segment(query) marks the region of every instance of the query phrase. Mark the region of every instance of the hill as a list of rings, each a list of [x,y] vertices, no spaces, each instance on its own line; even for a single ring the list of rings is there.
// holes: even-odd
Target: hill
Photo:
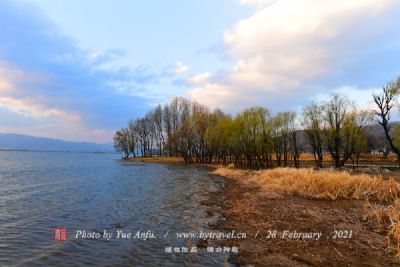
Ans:
[[[25,150],[48,151],[60,151],[83,152],[112,152],[113,148],[112,144],[101,144],[85,142],[73,142],[56,139],[47,138],[16,134],[8,134],[0,133],[0,149],[7,150]]]

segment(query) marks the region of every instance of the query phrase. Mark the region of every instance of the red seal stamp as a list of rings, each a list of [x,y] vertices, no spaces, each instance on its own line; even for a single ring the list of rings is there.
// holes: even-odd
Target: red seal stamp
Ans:
[[[68,238],[68,229],[63,227],[57,227],[59,228],[54,228],[54,240],[59,241],[66,241]]]

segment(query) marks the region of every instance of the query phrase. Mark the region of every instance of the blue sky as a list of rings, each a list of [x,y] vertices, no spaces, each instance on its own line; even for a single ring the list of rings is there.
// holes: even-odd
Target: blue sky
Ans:
[[[124,126],[130,118],[140,116],[158,103],[164,104],[174,96],[185,96],[214,108],[219,107],[233,114],[247,107],[258,105],[267,106],[273,113],[284,110],[299,110],[311,101],[325,98],[331,93],[340,93],[352,98],[360,106],[371,107],[371,93],[400,74],[399,54],[400,44],[400,28],[396,23],[400,13],[399,1],[381,0],[320,1],[316,0],[257,0],[117,1],[87,1],[16,0],[0,1],[0,132],[12,132],[80,141],[111,142],[114,130]]]

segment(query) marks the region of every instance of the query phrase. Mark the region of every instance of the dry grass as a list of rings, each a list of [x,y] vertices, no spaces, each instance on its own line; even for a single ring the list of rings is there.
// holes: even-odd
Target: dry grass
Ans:
[[[390,218],[391,223],[389,227],[390,231],[388,236],[389,240],[389,246],[397,252],[396,256],[400,258],[400,200],[397,200],[395,204],[389,208],[389,210],[388,214]]]
[[[387,230],[388,248],[396,252],[396,256],[400,259],[400,199],[397,199],[393,204],[388,206],[374,205],[369,205],[369,210],[368,214],[372,214],[373,217],[377,219],[378,223],[386,230]]]
[[[279,168],[270,170],[256,171],[246,171],[228,168],[217,168],[212,174],[240,179],[258,184],[267,191],[275,190],[274,191],[301,196],[306,198],[336,200],[337,199],[350,199],[372,201],[378,201],[385,204],[385,206],[375,204],[372,208],[373,216],[383,225],[387,226],[389,247],[395,251],[400,259],[400,185],[392,178],[388,180],[384,180],[381,176],[372,176],[365,174],[350,175],[348,172],[307,169]]]
[[[262,187],[270,189],[272,188],[286,193],[314,199],[330,199],[328,200],[345,199],[370,200],[390,203],[400,196],[400,185],[393,179],[385,180],[380,176],[372,176],[365,174],[350,175],[349,173],[345,172],[323,170],[284,168],[278,168],[270,170],[257,171],[249,172],[224,168],[218,168],[212,173],[217,175],[226,176],[232,176],[253,181]]]

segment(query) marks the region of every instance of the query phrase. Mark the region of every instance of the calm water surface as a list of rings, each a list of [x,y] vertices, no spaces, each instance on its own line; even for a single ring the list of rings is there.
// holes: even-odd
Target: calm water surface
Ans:
[[[119,155],[107,154],[42,152],[16,152],[2,151],[0,155],[0,266],[168,266],[228,266],[226,254],[208,253],[203,249],[191,254],[165,254],[165,246],[190,246],[190,240],[177,240],[174,236],[174,232],[207,230],[209,221],[215,219],[206,217],[207,207],[200,203],[208,198],[209,192],[214,192],[224,185],[222,180],[208,175],[207,170],[187,166],[133,163],[120,160]],[[111,231],[122,230],[126,232],[153,231],[158,238],[151,240],[88,240],[76,239],[72,237],[78,229],[101,232],[105,229]],[[62,226],[69,228],[69,241],[53,241],[53,227]],[[168,230],[170,233],[165,240],[164,235]]]

